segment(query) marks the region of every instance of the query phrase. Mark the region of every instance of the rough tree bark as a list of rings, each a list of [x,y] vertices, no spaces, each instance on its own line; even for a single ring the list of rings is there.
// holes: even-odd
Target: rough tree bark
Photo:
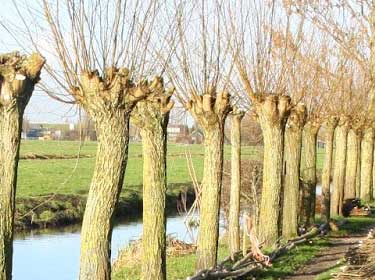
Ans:
[[[360,197],[361,181],[361,155],[362,147],[363,131],[363,126],[362,128],[356,136],[357,138],[358,145],[357,162],[356,182],[356,188],[355,197],[358,198]]]
[[[302,146],[302,132],[306,117],[306,106],[299,104],[292,109],[288,118],[285,131],[284,156],[285,167],[283,181],[283,200],[282,223],[282,236],[287,240],[298,235],[298,223],[299,201],[300,173],[301,152]]]
[[[229,249],[232,256],[240,250],[240,228],[239,224],[240,206],[241,177],[241,121],[244,115],[244,112],[236,110],[233,110],[232,114],[231,123],[231,183],[230,198],[229,221],[228,227],[229,235]]]
[[[187,109],[190,111],[195,119],[202,128],[204,133],[204,168],[203,173],[200,215],[200,221],[197,248],[197,257],[196,270],[214,267],[217,261],[217,254],[219,230],[219,221],[220,197],[222,184],[223,162],[224,126],[226,117],[232,109],[230,103],[230,95],[226,92],[217,93],[215,89],[211,88],[202,95],[193,95],[191,100],[186,105]]]
[[[254,107],[262,130],[264,142],[263,176],[263,180],[261,200],[257,230],[258,239],[266,245],[264,246],[272,245],[278,239],[281,227],[279,219],[281,206],[282,184],[283,157],[284,147],[284,134],[286,121],[290,110],[290,97],[286,96],[269,95],[264,99],[257,99],[254,103]]]
[[[138,100],[142,99],[149,91],[147,82],[137,85],[130,80],[129,71],[124,68],[107,68],[102,78],[96,71],[82,73],[79,87],[72,89],[72,93],[76,100],[86,111],[94,121],[98,137],[98,145],[94,172],[89,191],[81,231],[81,247],[79,280],[106,280],[110,279],[111,271],[110,258],[111,250],[110,246],[113,224],[113,214],[123,183],[124,174],[127,162],[130,112]]]
[[[167,184],[166,169],[167,137],[167,128],[169,117],[169,113],[174,104],[170,99],[174,90],[165,91],[162,78],[155,78],[150,87],[152,91],[150,95],[145,100],[138,102],[131,115],[131,121],[140,128],[140,133],[142,138],[143,158],[143,223],[142,246],[142,266],[141,279],[158,280],[166,279],[166,227],[165,204]]]
[[[23,114],[34,89],[35,84],[39,81],[40,72],[45,62],[44,58],[37,54],[33,54],[27,57],[16,52],[0,56],[0,280],[12,279],[13,231],[15,208],[15,200],[20,141],[21,137]]]
[[[364,131],[364,134],[361,145],[361,181],[360,198],[365,201],[370,201],[371,197],[371,191],[373,186],[372,177],[373,166],[374,140],[374,128],[371,126],[367,126]]]
[[[374,143],[373,154],[374,154],[372,167],[372,183],[370,193],[370,200],[368,201],[373,201],[375,197],[375,189],[374,185],[375,179],[375,141],[374,139]],[[375,136],[375,129],[374,131],[374,138]]]
[[[350,127],[349,126],[349,117],[341,116],[336,129],[335,146],[336,148],[335,153],[335,157],[333,177],[333,183],[332,198],[330,215],[342,215],[342,210],[343,200],[345,180],[346,163],[347,145],[347,138]]]
[[[334,132],[336,127],[338,123],[338,118],[333,116],[327,120],[325,124],[326,132],[325,138],[326,142],[325,151],[325,156],[323,169],[322,176],[322,192],[321,217],[324,222],[328,222],[330,219],[330,209],[331,193],[330,191],[331,175],[333,156]]]
[[[360,144],[358,135],[359,135],[361,130],[360,123],[356,121],[353,123],[352,128],[348,133],[347,146],[347,154],[346,167],[345,178],[344,195],[344,199],[356,198],[356,184],[357,176],[358,158],[358,154],[360,150]]]
[[[317,141],[317,136],[321,123],[317,120],[309,120],[305,125],[303,129],[302,142],[301,173],[301,197],[300,201],[301,205],[300,212],[300,223],[306,225],[304,226],[309,226],[313,224],[315,219],[315,211],[316,189],[316,185],[317,181],[316,176],[316,163],[317,151],[316,147]]]

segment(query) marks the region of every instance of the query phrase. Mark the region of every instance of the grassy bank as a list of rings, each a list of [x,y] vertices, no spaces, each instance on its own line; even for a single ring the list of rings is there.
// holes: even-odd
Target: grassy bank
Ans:
[[[34,228],[41,228],[56,227],[74,224],[80,222],[83,217],[86,201],[86,195],[58,194],[49,194],[51,195],[38,196],[31,198],[17,198],[16,208],[15,227],[17,231]],[[120,198],[115,211],[115,217],[119,219],[124,219],[138,217],[142,215],[142,192],[139,191],[140,187],[132,187],[123,192]],[[188,205],[194,200],[194,194],[190,185],[176,185],[170,184],[166,196],[166,210],[168,215],[176,212],[176,200],[181,189],[184,188],[188,190]]]
[[[347,219],[348,222],[337,232],[333,232],[329,235],[324,237],[318,237],[311,240],[311,242],[305,244],[299,245],[288,254],[279,257],[271,267],[262,271],[258,271],[247,279],[253,279],[253,275],[258,279],[279,279],[285,277],[290,274],[313,258],[318,252],[330,246],[330,237],[333,236],[355,234],[371,225],[375,225],[375,216],[370,217],[352,217]],[[184,279],[195,272],[194,271],[196,257],[195,253],[183,256],[175,257],[167,257],[167,279]],[[125,267],[113,273],[113,280],[128,279],[140,279],[140,265],[132,265],[132,267]],[[222,244],[219,249],[219,261],[229,254],[226,245]]]

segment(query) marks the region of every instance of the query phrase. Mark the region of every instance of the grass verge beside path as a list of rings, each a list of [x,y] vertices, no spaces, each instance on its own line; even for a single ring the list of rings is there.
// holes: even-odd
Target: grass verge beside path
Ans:
[[[314,238],[309,242],[298,246],[292,250],[289,254],[279,257],[271,267],[255,273],[247,279],[254,279],[251,277],[256,276],[256,279],[279,279],[288,276],[316,256],[318,252],[330,246],[330,237],[356,234],[361,230],[365,229],[371,225],[375,225],[375,216],[370,217],[353,217],[346,219],[349,221],[337,232],[332,232],[327,236]],[[167,279],[184,279],[194,273],[195,262],[196,258],[195,254],[188,255],[177,257],[167,257]],[[136,265],[128,268],[124,268],[114,272],[113,275],[113,280],[128,279],[139,279],[140,271],[140,266]],[[219,261],[229,254],[226,245],[221,245],[219,249]]]

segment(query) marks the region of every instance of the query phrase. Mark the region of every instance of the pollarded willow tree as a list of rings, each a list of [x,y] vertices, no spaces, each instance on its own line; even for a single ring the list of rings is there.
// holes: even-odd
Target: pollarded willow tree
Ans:
[[[45,60],[41,55],[36,53],[29,56],[22,55],[21,56],[18,52],[0,55],[0,279],[5,280],[12,278],[13,234],[13,230],[15,210],[15,200],[17,180],[17,175],[23,116],[26,107],[34,90],[36,84],[40,78],[40,73],[45,62]]]
[[[295,63],[303,41],[304,25],[304,19],[293,17],[290,3],[273,1],[266,3],[259,1],[254,1],[250,3],[230,3],[222,9],[226,22],[228,39],[231,43],[231,48],[236,70],[243,88],[246,93],[261,126],[264,142],[263,177],[262,195],[257,230],[258,239],[270,245],[277,240],[281,232],[283,184],[282,185],[285,146],[284,145],[285,126],[291,109],[297,104],[291,102],[293,79],[299,74],[294,71]],[[298,147],[293,147],[293,151],[298,155]]]
[[[44,88],[54,97],[81,106],[94,122],[98,138],[98,144],[95,167],[87,199],[81,234],[80,279],[110,279],[111,275],[110,257],[111,253],[111,237],[113,225],[113,215],[123,183],[128,153],[129,120],[131,112],[137,102],[153,91],[153,84],[149,84],[143,77],[157,74],[158,65],[149,53],[149,48],[158,42],[160,48],[163,43],[163,31],[169,32],[168,27],[155,19],[160,15],[161,1],[100,0],[88,1],[81,0],[77,1],[70,0],[57,3],[42,0],[35,4],[15,1],[19,17],[24,22],[27,36],[23,46],[29,46],[47,55],[51,62],[45,66],[50,79]],[[19,27],[8,24],[6,29],[14,35],[19,31]],[[65,91],[65,97],[51,90],[57,86],[60,92]]]
[[[300,191],[300,181],[302,177],[306,172],[301,167],[301,162],[302,148],[304,146],[304,153],[302,158],[307,160],[302,161],[304,165],[310,164],[309,170],[314,171],[315,165],[314,156],[311,161],[307,156],[314,153],[314,149],[315,145],[306,145],[311,143],[315,144],[314,137],[310,143],[307,139],[311,140],[311,137],[306,137],[305,124],[307,115],[317,114],[319,107],[315,104],[321,102],[321,94],[311,90],[318,88],[322,74],[322,67],[318,67],[320,63],[321,49],[317,44],[313,45],[314,39],[314,32],[307,34],[303,33],[304,19],[302,19],[299,25],[299,31],[295,35],[277,30],[273,30],[274,49],[272,49],[273,60],[277,63],[278,59],[294,62],[288,73],[288,81],[286,85],[290,93],[293,106],[287,121],[284,137],[284,165],[282,191],[282,201],[283,201],[281,218],[282,224],[282,236],[287,239],[295,237],[298,233],[298,225],[301,215],[300,202],[301,198]],[[306,198],[310,200],[313,195],[313,192],[308,191]]]
[[[375,2],[371,0],[358,1],[354,0],[335,0],[333,1],[297,2],[294,4],[304,9],[297,9],[310,19],[313,24],[332,38],[336,45],[347,58],[356,62],[359,69],[369,83],[369,89],[366,103],[368,115],[365,122],[366,124],[363,137],[361,155],[367,158],[372,149],[373,127],[375,119],[375,19]],[[364,160],[362,156],[361,162],[365,166],[360,166],[361,170],[361,177],[359,180],[364,184],[366,190],[371,184],[372,162],[374,160],[369,158]],[[362,192],[361,199],[370,199],[372,198]],[[344,21],[343,22],[342,18],[350,19]]]
[[[170,99],[173,93],[173,89],[165,90],[163,81],[160,77],[156,77],[152,82],[149,88],[151,92],[145,100],[138,102],[132,113],[131,118],[132,122],[139,128],[142,139],[143,167],[143,223],[142,246],[142,279],[166,279],[166,224],[165,205],[167,185],[166,154],[167,152],[167,127],[169,119],[169,113],[175,103]]]
[[[360,74],[356,74],[358,69],[352,67],[352,63],[347,63],[340,66],[341,77],[338,82],[340,84],[335,95],[335,105],[340,104],[340,108],[338,116],[338,122],[335,133],[335,159],[333,175],[332,204],[331,202],[331,215],[342,215],[344,198],[355,198],[355,193],[357,176],[358,156],[360,142],[357,136],[360,132],[362,125],[362,114],[361,110],[364,106],[363,90],[360,87],[363,82]]]
[[[176,95],[181,103],[191,114],[196,122],[202,129],[204,136],[204,163],[201,195],[196,270],[212,267],[216,265],[219,233],[219,221],[220,197],[222,184],[223,162],[224,126],[227,116],[232,109],[230,102],[230,95],[227,89],[227,78],[231,69],[221,67],[228,64],[228,49],[221,37],[221,19],[217,10],[217,6],[203,1],[193,1],[189,2],[182,2],[173,8],[178,12],[177,18],[170,19],[176,21],[178,26],[176,47],[166,71],[168,76],[176,88]],[[165,54],[158,57],[165,61]]]

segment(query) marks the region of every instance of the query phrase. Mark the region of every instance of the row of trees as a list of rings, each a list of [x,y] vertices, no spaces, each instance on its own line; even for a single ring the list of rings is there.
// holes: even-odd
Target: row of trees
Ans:
[[[240,170],[240,137],[238,127],[244,111],[250,108],[256,115],[261,127],[264,141],[263,182],[259,216],[255,218],[258,238],[269,246],[281,236],[287,238],[296,235],[298,223],[311,224],[315,216],[316,162],[316,141],[319,128],[326,121],[327,153],[323,177],[324,217],[329,220],[329,209],[334,214],[341,214],[343,197],[360,193],[363,198],[370,199],[373,163],[373,107],[363,108],[373,94],[373,66],[366,68],[366,61],[353,56],[353,45],[371,50],[373,36],[344,40],[338,37],[338,29],[346,39],[345,25],[336,22],[335,32],[329,32],[334,23],[327,13],[350,9],[343,0],[331,6],[324,1],[318,4],[289,1],[237,1],[233,3],[217,1],[133,1],[121,0],[67,1],[58,4],[42,0],[35,5],[14,1],[17,15],[26,24],[23,30],[9,20],[1,23],[18,44],[44,55],[47,60],[36,54],[28,57],[15,54],[3,55],[0,60],[1,82],[1,172],[0,279],[11,279],[13,218],[20,131],[23,111],[44,66],[46,75],[40,86],[54,98],[67,103],[75,103],[82,107],[94,122],[99,141],[94,172],[88,195],[81,236],[80,279],[111,279],[110,247],[114,211],[123,183],[128,151],[129,120],[141,129],[144,156],[143,179],[144,214],[142,279],[166,279],[165,242],[166,132],[169,113],[175,101],[190,112],[205,134],[205,147],[197,257],[197,270],[216,265],[219,230],[219,217],[223,162],[224,125],[229,112],[233,114],[232,128],[233,160],[231,224],[235,230],[231,236],[231,251],[238,250]],[[332,205],[329,191],[334,131],[336,138]],[[375,10],[372,5],[364,7],[350,0],[357,17]],[[371,36],[373,24],[364,23],[358,30],[366,29]],[[317,40],[325,31],[333,40]],[[350,183],[353,174],[360,174],[360,180]],[[364,135],[359,154],[359,147],[361,130]],[[362,22],[373,18],[365,15]],[[360,54],[368,60],[366,51]],[[157,76],[149,81],[144,77]],[[174,86],[167,90],[168,83]]]

